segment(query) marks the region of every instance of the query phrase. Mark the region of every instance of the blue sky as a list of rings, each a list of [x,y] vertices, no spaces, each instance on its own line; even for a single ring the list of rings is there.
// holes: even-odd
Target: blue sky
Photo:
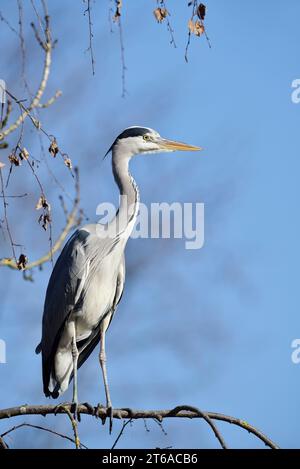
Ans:
[[[96,220],[95,207],[102,201],[117,202],[118,194],[111,175],[110,158],[101,159],[117,134],[128,125],[138,124],[155,128],[164,136],[203,146],[202,154],[172,154],[135,158],[130,167],[139,186],[143,202],[203,202],[205,206],[205,246],[199,251],[185,251],[183,240],[130,240],[127,247],[128,274],[124,296],[108,334],[108,368],[114,406],[146,408],[167,408],[184,403],[242,418],[259,428],[283,447],[299,447],[299,413],[298,396],[300,366],[291,362],[291,341],[300,336],[298,271],[299,261],[299,157],[298,130],[300,106],[291,102],[291,82],[300,76],[298,47],[300,4],[295,0],[281,2],[272,0],[244,2],[207,0],[206,26],[212,45],[210,50],[204,37],[191,39],[188,65],[184,60],[189,11],[185,2],[168,2],[177,48],[171,47],[165,23],[158,26],[153,16],[154,1],[124,2],[123,15],[127,97],[122,99],[119,38],[117,28],[111,34],[108,21],[109,2],[93,2],[94,51],[96,74],[92,77],[88,45],[88,31],[83,2],[52,0],[49,5],[54,37],[59,39],[54,54],[47,98],[59,87],[64,95],[40,117],[46,129],[55,136],[80,169],[83,208],[91,220]],[[39,340],[44,296],[52,266],[46,265],[42,272],[35,272],[34,283],[24,282],[18,273],[0,270],[0,337],[7,342],[7,364],[0,364],[1,408],[19,404],[49,402],[42,396],[40,358],[35,356],[34,349]],[[126,429],[119,447],[218,447],[204,422],[172,422],[164,424],[167,435],[153,422],[149,423],[150,432],[146,432],[142,421]],[[35,258],[47,249],[47,236],[36,225],[36,214],[31,208],[39,196],[38,189],[24,169],[13,173],[12,188],[30,193],[21,206],[11,201],[10,210],[15,238],[23,243],[30,258]],[[1,22],[0,37],[9,49],[0,58],[1,76],[13,92],[21,93],[18,43],[10,31]],[[95,352],[79,372],[79,396],[82,401],[103,402],[104,396],[97,356]],[[29,430],[20,431],[7,442],[13,447],[63,447],[65,443]],[[80,431],[84,443],[91,447],[108,447],[114,440],[100,424],[84,418]],[[40,173],[54,212],[53,234],[59,233],[64,222],[57,199],[59,191],[41,164]],[[27,27],[28,60],[27,73],[34,88],[40,75],[42,56]],[[229,447],[262,447],[259,442],[232,426],[220,425]],[[71,193],[72,181],[63,163],[49,158],[49,165]],[[39,159],[39,143],[28,122],[23,143]],[[7,1],[1,3],[1,11],[17,27],[16,4]],[[67,419],[47,417],[42,423],[70,432]],[[34,18],[29,2],[24,2],[27,24]],[[9,248],[1,236],[1,255]],[[0,432],[9,426],[10,422],[0,422]],[[39,422],[39,418],[27,418],[31,422]],[[63,398],[71,399],[69,390]]]

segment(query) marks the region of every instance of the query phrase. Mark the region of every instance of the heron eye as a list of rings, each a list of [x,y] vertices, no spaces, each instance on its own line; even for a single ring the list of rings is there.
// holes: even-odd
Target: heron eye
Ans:
[[[143,138],[145,141],[149,141],[150,140],[150,136],[148,135],[144,135]]]

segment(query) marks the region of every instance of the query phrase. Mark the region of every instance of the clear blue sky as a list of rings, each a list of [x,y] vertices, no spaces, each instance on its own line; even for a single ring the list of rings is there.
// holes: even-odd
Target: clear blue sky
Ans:
[[[298,1],[217,1],[207,0],[207,29],[212,45],[210,50],[204,38],[192,38],[187,65],[184,60],[189,12],[185,2],[168,2],[177,49],[171,47],[165,24],[158,25],[152,16],[155,1],[123,2],[123,30],[125,49],[127,98],[121,99],[121,68],[118,30],[111,34],[107,18],[109,3],[96,1],[93,6],[94,47],[96,74],[92,76],[89,56],[87,20],[82,2],[52,0],[49,7],[53,23],[53,37],[58,38],[47,97],[59,87],[64,95],[41,118],[48,131],[56,135],[63,148],[81,169],[82,204],[90,219],[96,219],[96,205],[102,201],[117,201],[117,192],[110,173],[110,159],[101,159],[117,133],[128,125],[137,124],[153,127],[165,136],[203,146],[206,150],[200,155],[164,155],[134,160],[131,166],[144,202],[205,202],[205,245],[200,251],[186,251],[182,240],[130,240],[127,248],[128,276],[124,296],[108,334],[108,367],[114,406],[146,408],[167,408],[184,403],[242,418],[259,428],[283,447],[299,447],[299,396],[300,366],[291,362],[291,341],[300,337],[299,310],[299,152],[298,133],[300,106],[291,102],[291,81],[300,77],[299,52],[300,34],[299,25],[300,5]],[[40,357],[35,356],[34,349],[39,340],[44,295],[51,269],[50,265],[35,274],[35,283],[24,282],[19,274],[2,269],[0,273],[0,337],[7,341],[7,365],[0,364],[1,388],[1,407],[30,403],[47,403],[42,394]],[[166,436],[155,422],[149,423],[150,432],[146,432],[142,421],[127,428],[119,447],[217,447],[217,443],[203,422],[172,422],[164,424]],[[15,238],[25,244],[29,258],[35,258],[47,249],[47,237],[36,227],[36,215],[30,208],[39,195],[29,175],[23,174],[30,201],[11,209]],[[1,76],[13,92],[20,92],[19,71],[18,42],[1,22],[0,39],[11,49],[0,57]],[[103,402],[104,396],[97,356],[95,352],[79,372],[80,401]],[[64,442],[25,429],[14,434],[8,442],[13,447],[65,446]],[[82,441],[91,447],[107,447],[114,441],[100,424],[84,418],[81,427]],[[230,447],[261,447],[260,443],[246,433],[227,425],[219,425]],[[58,190],[42,168],[41,174],[54,210],[56,234],[64,222],[57,201]],[[34,86],[39,77],[42,56],[35,45],[28,53],[28,73]],[[26,418],[62,430],[69,429],[67,418]],[[71,193],[72,181],[62,163],[50,160],[50,164]],[[1,11],[17,27],[16,5],[7,1],[1,3]],[[28,124],[26,135],[30,152],[39,158],[39,145]],[[29,3],[24,1],[27,23],[34,19]],[[15,171],[15,191],[23,191],[22,180]],[[0,432],[11,424],[1,422]],[[27,40],[30,45],[32,33],[27,29]],[[6,248],[1,236],[1,252]],[[62,399],[71,399],[69,391]]]

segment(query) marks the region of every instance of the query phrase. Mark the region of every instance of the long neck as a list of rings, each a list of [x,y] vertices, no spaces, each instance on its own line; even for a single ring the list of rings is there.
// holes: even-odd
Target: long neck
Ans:
[[[117,231],[119,235],[123,234],[126,239],[130,236],[132,230],[138,213],[139,205],[139,193],[137,185],[134,180],[129,171],[129,166],[130,156],[118,155],[117,152],[113,151],[112,160],[112,166],[114,178],[119,188],[120,194],[120,206],[115,218],[112,222],[117,224]]]

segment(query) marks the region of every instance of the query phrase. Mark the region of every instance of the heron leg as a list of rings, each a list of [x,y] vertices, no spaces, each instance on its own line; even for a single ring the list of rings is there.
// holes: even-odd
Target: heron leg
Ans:
[[[78,396],[77,377],[77,373],[78,357],[79,355],[76,342],[76,333],[75,324],[76,323],[72,322],[72,348],[73,370],[73,395],[72,402],[74,405],[74,417],[79,414],[77,412],[78,404]]]
[[[112,425],[113,413],[108,382],[107,376],[106,361],[105,340],[105,330],[101,330],[100,335],[100,347],[99,360],[102,372],[104,384],[105,389],[106,399],[107,412],[109,416],[110,423],[109,430],[111,434],[112,429]]]

